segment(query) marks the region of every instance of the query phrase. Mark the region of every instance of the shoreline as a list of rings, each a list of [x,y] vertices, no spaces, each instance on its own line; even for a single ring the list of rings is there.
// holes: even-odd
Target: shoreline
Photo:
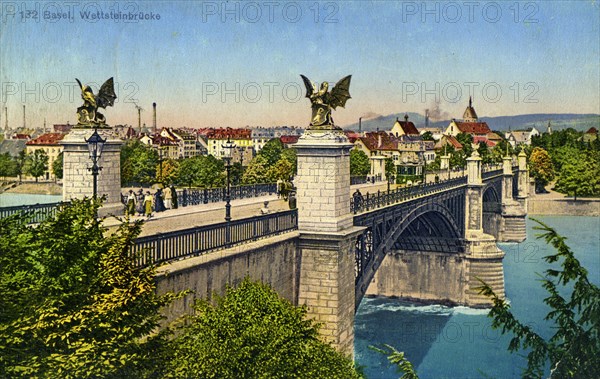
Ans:
[[[2,193],[24,194],[43,195],[62,195],[62,185],[56,183],[50,182],[22,182],[24,183],[18,184],[14,187],[8,189]]]

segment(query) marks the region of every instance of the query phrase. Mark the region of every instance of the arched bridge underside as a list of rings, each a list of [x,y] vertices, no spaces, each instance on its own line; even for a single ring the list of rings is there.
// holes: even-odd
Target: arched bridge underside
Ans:
[[[458,253],[464,252],[465,198],[465,185],[447,191],[429,195],[354,216],[354,225],[367,227],[364,233],[356,239],[356,306],[358,307],[377,269],[381,264],[387,252],[394,250],[413,250]]]
[[[375,273],[388,252],[398,250],[443,252],[459,254],[465,252],[465,218],[467,185],[466,180],[452,188],[403,201],[399,203],[355,215],[353,225],[367,228],[356,240],[355,266],[356,282],[356,308],[359,305]],[[502,169],[483,173],[483,202],[484,212],[501,213],[503,181]],[[516,195],[515,176],[511,196]]]

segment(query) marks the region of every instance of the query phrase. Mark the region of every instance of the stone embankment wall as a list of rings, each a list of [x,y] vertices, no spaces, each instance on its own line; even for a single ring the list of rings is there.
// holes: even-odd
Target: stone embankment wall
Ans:
[[[157,274],[158,293],[175,292],[189,290],[194,291],[189,295],[176,301],[164,312],[168,322],[184,314],[192,313],[192,306],[196,299],[210,299],[214,294],[223,295],[228,285],[235,286],[241,282],[245,277],[268,284],[280,295],[296,305],[298,289],[297,268],[297,231],[269,238],[196,257],[175,262],[160,267]]]
[[[534,196],[528,200],[528,215],[558,215],[581,216],[600,216],[600,199],[577,199],[576,201],[571,198],[567,199],[562,198],[562,199],[553,198],[547,199],[542,196]]]

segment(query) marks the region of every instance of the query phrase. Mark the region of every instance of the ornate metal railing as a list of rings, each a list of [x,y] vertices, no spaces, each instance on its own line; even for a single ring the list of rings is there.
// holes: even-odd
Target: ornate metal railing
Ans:
[[[363,176],[351,176],[351,185],[363,184],[367,183],[367,176],[365,175]]]
[[[58,202],[56,203],[52,203],[28,205],[5,207],[0,208],[0,218],[5,218],[18,213],[21,213],[29,217],[28,223],[33,224],[39,223],[50,217],[54,217],[60,208],[69,202]]]
[[[225,201],[226,192],[226,188],[199,189],[187,189],[177,190],[177,193],[179,206],[197,205]],[[270,183],[266,184],[259,184],[239,186],[232,186],[230,190],[232,200],[256,197],[273,194],[277,191],[276,183]]]
[[[143,266],[150,262],[159,263],[202,255],[210,252],[253,241],[267,237],[280,234],[297,229],[297,210],[280,212],[227,222],[197,227],[168,233],[137,238],[131,252],[135,254],[141,253],[138,257],[138,265]]]
[[[355,214],[376,209],[393,204],[396,204],[416,197],[446,190],[464,185],[468,182],[466,176],[452,179],[435,183],[429,183],[395,189],[390,191],[379,191],[373,194],[367,193],[365,197],[358,190],[352,194],[350,202],[350,211]]]
[[[503,172],[502,168],[498,169],[497,167],[496,169],[487,171],[484,170],[482,173],[482,178],[483,180],[496,176],[501,175]]]

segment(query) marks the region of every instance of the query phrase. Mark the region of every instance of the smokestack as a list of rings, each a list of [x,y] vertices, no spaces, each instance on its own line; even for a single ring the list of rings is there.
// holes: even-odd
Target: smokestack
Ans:
[[[155,134],[157,132],[156,111],[156,104],[154,101],[153,106],[153,130]]]
[[[427,128],[429,125],[429,109],[426,109],[425,112],[425,127]]]
[[[141,107],[138,107],[138,133],[141,133]]]
[[[6,139],[9,131],[8,120],[8,118],[7,107],[5,105],[4,109],[5,119],[5,137]]]
[[[381,148],[382,144],[382,137],[381,133],[378,133],[378,148]]]
[[[44,133],[47,133],[47,129],[46,118],[44,118],[44,125],[43,127]]]
[[[361,118],[360,116],[359,121],[358,133],[361,133],[362,129],[361,125],[362,117]]]
[[[23,129],[27,128],[26,127],[26,112],[25,105],[23,105]]]

